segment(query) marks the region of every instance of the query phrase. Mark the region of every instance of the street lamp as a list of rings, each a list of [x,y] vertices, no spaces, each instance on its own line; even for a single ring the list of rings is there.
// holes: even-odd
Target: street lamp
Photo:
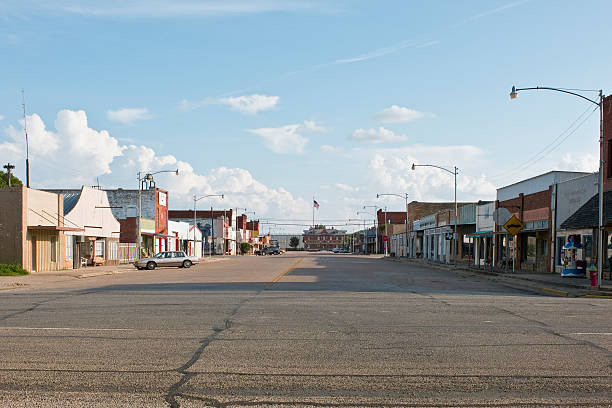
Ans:
[[[457,262],[457,248],[458,250],[457,241],[458,237],[457,224],[458,224],[457,219],[457,180],[458,168],[455,166],[453,166],[453,171],[448,169],[440,166],[428,164],[414,164],[413,162],[411,169],[416,171],[416,167],[433,167],[447,172],[454,175],[454,231],[453,240],[454,244],[453,253],[454,264],[456,268]]]
[[[407,258],[408,256],[408,193],[404,193],[404,195],[403,196],[399,194],[391,193],[378,193],[376,198],[380,198],[382,196],[395,196],[406,199],[405,200],[405,209],[406,213],[405,222],[406,227],[405,234],[406,256]]]
[[[600,137],[599,141],[600,145],[599,175],[598,198],[598,255],[597,259],[598,279],[598,287],[600,287],[602,275],[604,250],[605,249],[604,240],[603,213],[604,206],[603,195],[603,183],[604,179],[603,172],[604,151],[603,146],[604,141],[603,134],[603,118],[604,114],[603,107],[604,97],[602,89],[598,91],[599,102],[586,97],[582,95],[562,88],[542,87],[517,88],[513,86],[510,93],[510,98],[515,100],[518,96],[518,91],[533,90],[549,90],[569,94],[588,101],[599,107],[600,113]]]
[[[379,227],[377,210],[378,212],[378,206],[376,205],[365,205],[364,204],[363,209],[369,208],[373,208],[374,210],[374,214],[369,214],[374,216],[375,222],[374,224],[375,228],[375,237],[376,253],[377,255],[379,250],[378,247],[378,229]]]
[[[138,258],[139,260],[141,257],[142,236],[141,233],[141,209],[142,205],[141,202],[141,198],[142,182],[146,180],[147,181],[153,181],[153,175],[161,173],[175,173],[175,175],[179,176],[179,170],[177,169],[175,170],[162,170],[151,173],[147,173],[143,176],[140,175],[145,172],[138,171],[137,175],[138,181],[138,209],[137,232]]]
[[[366,219],[348,219],[348,221],[363,221],[364,225],[364,254],[367,255],[367,234],[366,223]],[[365,212],[357,212],[357,216],[358,215],[361,213],[365,213]],[[353,252],[354,250],[354,244],[353,246]],[[370,214],[368,213],[366,213],[366,214]]]
[[[202,199],[210,197],[221,197],[221,199],[224,199],[224,194],[208,194],[210,195],[205,195],[198,198],[195,194],[193,197],[194,203],[194,250],[195,252],[196,239],[195,234],[196,234],[195,230],[196,222],[196,202]],[[214,242],[214,231],[213,210],[211,205],[211,240],[213,244]],[[209,243],[209,256],[211,259],[212,255],[212,253],[211,246]]]
[[[378,242],[377,235],[378,237],[377,226],[377,214],[375,213],[366,212],[362,211],[358,211],[356,215],[363,214],[372,215],[374,218],[375,239],[375,254],[378,254]],[[367,231],[365,232],[366,244],[366,255],[367,253]],[[376,206],[364,206],[364,208],[369,207],[375,207],[376,209]],[[365,227],[365,222],[364,225]]]

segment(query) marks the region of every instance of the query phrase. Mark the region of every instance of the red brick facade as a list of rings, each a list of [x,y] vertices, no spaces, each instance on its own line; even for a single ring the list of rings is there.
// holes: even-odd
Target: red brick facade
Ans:
[[[304,232],[303,239],[305,249],[310,251],[329,250],[336,248],[343,248],[346,231],[321,229],[311,229]]]
[[[603,185],[605,191],[612,190],[612,94],[604,99],[604,116],[603,127],[604,135],[603,139],[604,157],[604,181]]]

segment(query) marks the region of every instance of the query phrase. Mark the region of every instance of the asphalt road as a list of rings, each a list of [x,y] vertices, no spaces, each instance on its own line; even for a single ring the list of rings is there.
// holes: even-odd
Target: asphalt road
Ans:
[[[25,289],[0,291],[0,406],[41,407],[179,406],[184,407],[304,407],[351,406],[367,407],[530,406],[612,406],[612,300],[546,297],[513,289],[482,279],[371,258],[343,255],[286,255],[269,257],[244,257],[182,269],[161,269],[83,279],[51,280]]]

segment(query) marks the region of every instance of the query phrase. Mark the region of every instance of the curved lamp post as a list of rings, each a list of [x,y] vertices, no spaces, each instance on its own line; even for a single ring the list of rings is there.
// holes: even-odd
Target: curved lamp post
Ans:
[[[405,222],[406,227],[405,236],[406,253],[406,257],[408,257],[408,193],[404,193],[404,195],[397,194],[393,193],[378,193],[376,198],[380,198],[382,196],[395,196],[406,199],[405,200],[405,209],[406,213]]]
[[[137,229],[137,233],[138,259],[142,258],[141,257],[142,236],[141,233],[141,200],[142,182],[146,180],[147,181],[153,181],[153,175],[163,173],[174,173],[178,176],[180,171],[178,169],[174,170],[162,170],[150,173],[147,173],[143,176],[140,175],[145,172],[140,171],[137,173],[138,183],[138,212]]]
[[[375,238],[375,254],[378,254],[378,242],[377,237],[378,233],[377,228],[377,214],[363,211],[359,211],[356,213],[357,215],[364,214],[370,215],[374,217]],[[366,246],[366,256],[367,254],[367,231],[368,230],[364,231],[364,235]],[[364,208],[369,207],[377,207],[375,206],[364,206]],[[365,226],[365,221],[364,223],[364,228]]]
[[[221,197],[221,199],[224,199],[224,194],[208,194],[210,195],[206,195],[199,197],[198,198],[195,194],[193,197],[194,203],[194,250],[195,252],[196,239],[195,234],[196,234],[195,230],[196,222],[196,202],[202,199],[210,197]],[[214,242],[214,230],[213,211],[211,206],[211,240],[213,244]],[[212,257],[212,254],[211,245],[209,245],[209,257]]]
[[[412,171],[416,170],[416,167],[433,167],[444,171],[454,175],[454,230],[453,243],[454,241],[453,250],[453,256],[455,267],[457,264],[457,242],[458,238],[457,223],[457,180],[458,168],[455,166],[453,166],[453,171],[448,169],[440,166],[428,164],[415,164],[413,163],[411,167]]]
[[[585,96],[562,88],[542,87],[517,88],[513,86],[509,95],[511,99],[517,99],[519,91],[536,90],[546,90],[564,93],[572,95],[590,102],[599,107],[600,113],[600,136],[599,140],[600,148],[598,199],[598,245],[597,250],[598,288],[601,284],[604,252],[605,251],[604,238],[603,215],[603,180],[604,182],[603,171],[604,152],[603,145],[604,141],[603,134],[603,105],[604,97],[602,90],[598,91],[599,101],[593,100]]]

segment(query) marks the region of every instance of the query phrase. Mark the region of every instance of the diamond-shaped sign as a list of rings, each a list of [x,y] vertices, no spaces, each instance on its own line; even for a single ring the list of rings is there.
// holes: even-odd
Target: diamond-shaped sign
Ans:
[[[518,234],[524,227],[523,223],[515,216],[513,215],[504,225],[504,227],[508,233],[509,233],[514,236]]]

